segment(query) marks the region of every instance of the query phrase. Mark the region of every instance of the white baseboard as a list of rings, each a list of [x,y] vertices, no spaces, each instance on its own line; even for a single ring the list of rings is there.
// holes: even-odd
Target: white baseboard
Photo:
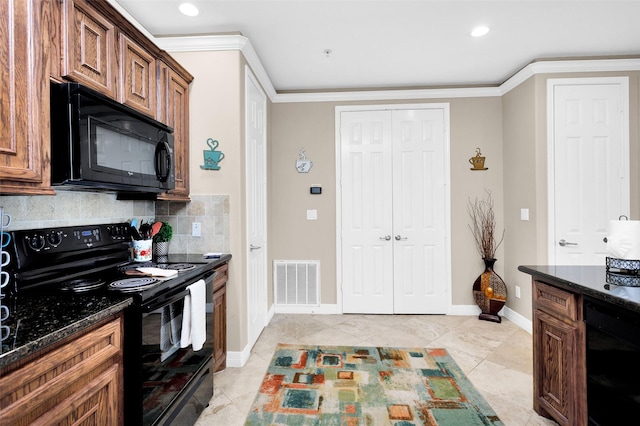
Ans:
[[[507,307],[503,308],[504,316],[512,322],[532,335],[532,322],[518,313],[514,311]]]
[[[322,304],[318,306],[290,306],[278,305],[274,306],[275,308],[275,313],[292,314],[342,314],[338,309],[338,304]]]
[[[233,351],[227,351],[226,367],[235,368],[239,368],[244,366],[248,362],[251,352],[251,347],[247,346],[241,352]]]
[[[481,312],[480,308],[476,305],[451,305],[449,308],[448,315],[465,316],[478,316]]]

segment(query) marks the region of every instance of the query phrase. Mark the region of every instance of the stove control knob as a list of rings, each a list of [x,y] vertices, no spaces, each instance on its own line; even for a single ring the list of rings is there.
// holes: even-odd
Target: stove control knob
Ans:
[[[47,236],[47,240],[50,245],[54,247],[57,247],[62,241],[62,231],[51,231]]]
[[[35,234],[29,237],[26,237],[27,241],[27,244],[29,248],[35,251],[40,251],[45,245],[45,239],[43,235],[39,234]]]
[[[111,238],[116,240],[122,238],[122,232],[120,227],[116,226],[110,226],[108,227],[107,228],[108,232]]]

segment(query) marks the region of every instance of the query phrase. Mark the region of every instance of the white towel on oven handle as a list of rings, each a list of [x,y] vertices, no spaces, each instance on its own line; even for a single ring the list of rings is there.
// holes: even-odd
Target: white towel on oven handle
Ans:
[[[194,351],[201,350],[206,339],[206,290],[204,280],[200,280],[195,283],[188,286],[189,294],[184,297],[184,305],[182,317],[182,322],[181,347],[185,348],[192,344]]]

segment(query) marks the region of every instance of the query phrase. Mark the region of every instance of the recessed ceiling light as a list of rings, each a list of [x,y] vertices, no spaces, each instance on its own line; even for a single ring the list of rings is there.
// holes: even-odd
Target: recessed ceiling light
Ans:
[[[179,7],[179,11],[183,14],[187,16],[192,16],[190,17],[196,16],[200,13],[196,6],[190,3],[181,3]]]
[[[480,37],[486,35],[489,31],[490,30],[488,27],[484,26],[478,26],[473,29],[471,33],[471,36],[476,37]]]

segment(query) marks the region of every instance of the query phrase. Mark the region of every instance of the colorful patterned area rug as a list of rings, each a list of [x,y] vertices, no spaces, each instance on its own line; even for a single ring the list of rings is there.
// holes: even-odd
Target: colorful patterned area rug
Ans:
[[[494,411],[477,391],[445,349],[286,345],[280,344],[277,348],[245,423],[246,426],[271,425],[321,425],[354,426],[390,425],[397,426],[439,425],[455,426],[503,425]]]

